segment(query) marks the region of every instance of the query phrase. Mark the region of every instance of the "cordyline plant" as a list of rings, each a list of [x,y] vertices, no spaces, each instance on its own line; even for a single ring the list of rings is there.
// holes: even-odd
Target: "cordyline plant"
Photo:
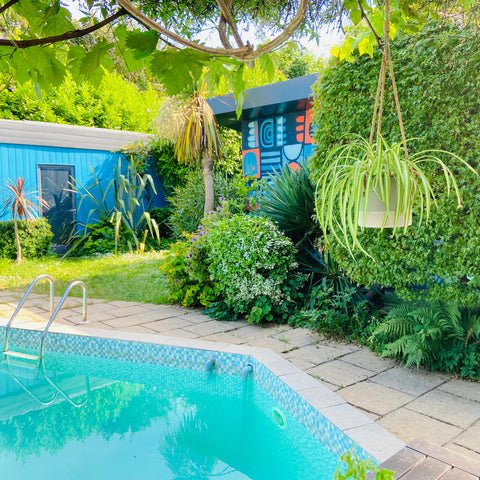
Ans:
[[[18,227],[18,219],[33,220],[39,212],[40,206],[48,208],[48,203],[37,195],[36,192],[25,188],[25,179],[20,177],[12,181],[6,180],[6,188],[9,194],[3,204],[2,216],[8,209],[10,209],[14,225],[14,231],[17,250],[17,257],[15,263],[20,264],[22,261],[22,251]],[[39,204],[34,203],[37,200]]]
[[[205,191],[204,215],[214,210],[214,181],[213,166],[214,160],[220,158],[223,153],[223,147],[216,126],[215,117],[211,108],[206,99],[207,93],[206,83],[193,84],[193,89],[172,97],[165,102],[160,109],[158,119],[158,132],[160,137],[166,141],[172,142],[175,146],[175,153],[179,161],[199,166],[201,165]]]

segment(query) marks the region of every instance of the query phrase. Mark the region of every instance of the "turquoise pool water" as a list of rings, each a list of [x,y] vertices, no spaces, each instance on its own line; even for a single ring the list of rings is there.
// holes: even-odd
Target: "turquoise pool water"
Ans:
[[[103,479],[171,479],[282,480],[331,479],[338,462],[338,452],[351,444],[324,444],[279,401],[251,377],[244,382],[239,374],[245,358],[216,359],[216,370],[210,373],[204,370],[205,363],[197,363],[197,368],[185,368],[177,358],[199,355],[203,360],[215,354],[208,352],[192,354],[187,351],[175,352],[166,363],[162,357],[169,349],[150,355],[157,360],[145,362],[140,343],[128,348],[141,352],[133,359],[124,353],[120,344],[103,357],[99,355],[100,347],[87,354],[83,345],[80,353],[66,353],[64,348],[46,352],[43,371],[3,362],[0,367],[0,470],[3,479]]]

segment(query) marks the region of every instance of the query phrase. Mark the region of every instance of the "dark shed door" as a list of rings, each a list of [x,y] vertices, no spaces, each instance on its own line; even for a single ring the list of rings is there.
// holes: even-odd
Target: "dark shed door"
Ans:
[[[73,192],[69,191],[69,182],[74,175],[74,166],[58,165],[38,165],[39,177],[39,189],[41,198],[48,203],[48,207],[41,207],[41,214],[47,218],[51,226],[54,236],[51,243],[58,245],[65,243],[69,237],[75,224],[76,211],[75,208],[75,197]]]

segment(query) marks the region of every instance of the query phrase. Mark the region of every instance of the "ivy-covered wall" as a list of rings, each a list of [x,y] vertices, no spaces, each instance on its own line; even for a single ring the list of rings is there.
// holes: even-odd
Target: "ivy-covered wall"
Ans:
[[[427,224],[417,227],[420,211],[414,212],[413,225],[406,235],[398,235],[393,239],[389,230],[366,229],[360,236],[360,241],[374,257],[374,261],[357,251],[354,260],[341,245],[333,243],[332,252],[346,273],[360,284],[371,285],[377,283],[393,287],[404,297],[427,295],[434,298],[458,300],[462,303],[478,305],[480,298],[480,179],[459,163],[448,160],[449,167],[456,173],[463,206],[458,209],[455,194],[445,195],[447,187],[436,172],[430,172],[438,200]],[[429,24],[417,35],[394,39],[391,50],[407,138],[416,139],[409,143],[411,152],[427,149],[437,149],[450,151],[458,155],[479,171],[480,163],[480,38],[476,29],[445,23]],[[351,63],[334,60],[314,88],[314,115],[316,148],[310,163],[315,177],[321,175],[326,152],[333,146],[345,141],[352,132],[368,138],[380,63],[378,51],[373,57],[361,56]],[[400,141],[400,135],[391,86],[387,82],[382,134],[391,141]]]

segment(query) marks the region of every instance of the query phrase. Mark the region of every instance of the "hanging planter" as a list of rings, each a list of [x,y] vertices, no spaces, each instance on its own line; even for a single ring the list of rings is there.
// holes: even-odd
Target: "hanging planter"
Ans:
[[[381,193],[378,189],[363,193],[359,206],[361,214],[359,215],[358,224],[361,227],[384,229],[382,228],[392,228],[403,227],[412,225],[412,212],[408,213],[401,211],[396,217],[397,193],[397,184],[396,179],[392,177],[390,180],[390,194],[389,205],[387,208],[387,202],[382,199]]]
[[[409,154],[405,134],[389,46],[390,29],[389,24],[390,0],[385,0],[384,35],[383,53],[371,126],[370,136],[368,140],[354,134],[352,142],[331,149],[325,160],[325,169],[317,184],[316,193],[316,214],[325,236],[327,245],[331,235],[353,255],[355,247],[370,256],[358,240],[359,229],[366,227],[391,228],[394,236],[399,227],[405,233],[412,220],[413,205],[417,203],[420,214],[419,224],[428,219],[432,205],[437,202],[432,186],[424,168],[425,163],[429,165],[429,171],[436,167],[445,178],[447,194],[453,189],[456,194],[459,208],[461,205],[458,187],[452,172],[442,159],[448,157],[463,164],[476,174],[475,170],[455,154],[439,150],[430,150]],[[391,81],[402,141],[390,144],[381,136],[382,117],[387,68]],[[370,27],[380,47],[380,39],[369,22]],[[373,142],[376,130],[376,142]]]
[[[426,163],[441,170],[446,183],[446,195],[454,189],[460,207],[460,196],[458,187],[452,171],[440,157],[448,156],[453,160],[463,164],[476,173],[472,168],[455,154],[439,150],[421,151],[406,158],[403,142],[389,144],[381,135],[379,143],[371,145],[369,141],[356,135],[353,142],[337,147],[330,151],[325,161],[327,167],[317,183],[316,194],[316,209],[317,217],[328,242],[331,235],[353,254],[353,250],[357,248],[369,255],[357,238],[359,233],[363,227],[391,228],[393,236],[399,228],[405,233],[411,222],[413,206],[417,205],[419,212],[419,224],[428,219],[432,207],[436,202],[435,192],[423,167]],[[377,210],[378,225],[370,225],[370,211],[375,209],[375,205],[380,205],[382,209],[381,213]]]

